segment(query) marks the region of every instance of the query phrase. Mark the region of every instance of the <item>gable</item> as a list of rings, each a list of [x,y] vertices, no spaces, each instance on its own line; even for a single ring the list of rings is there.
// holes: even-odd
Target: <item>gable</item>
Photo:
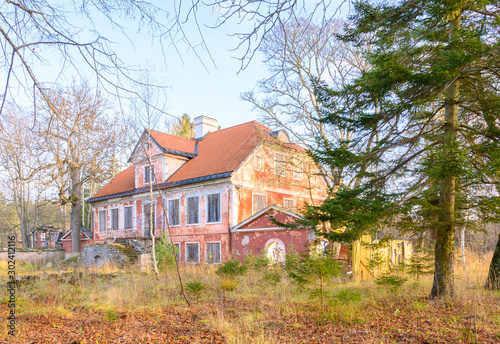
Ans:
[[[290,225],[293,224],[297,224],[297,220],[302,219],[299,215],[286,211],[281,208],[277,206],[272,205],[263,209],[244,221],[234,227],[233,227],[232,231],[243,231],[279,229],[284,229],[271,221],[270,216],[274,217],[274,219],[281,223]]]

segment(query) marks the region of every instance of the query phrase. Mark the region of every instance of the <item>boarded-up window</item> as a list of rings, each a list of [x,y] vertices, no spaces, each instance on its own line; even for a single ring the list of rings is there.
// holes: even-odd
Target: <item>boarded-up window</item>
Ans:
[[[211,264],[220,264],[221,260],[220,253],[220,243],[207,243],[206,246],[206,263]]]
[[[261,210],[264,209],[267,205],[267,197],[264,195],[253,194],[253,207],[254,211],[252,212],[256,213]]]
[[[186,263],[199,263],[199,244],[197,243],[186,243]]]
[[[115,209],[111,209],[111,227],[113,230],[117,230],[119,229],[119,225],[118,223],[119,217],[118,208],[113,208]]]
[[[296,204],[295,200],[291,199],[284,199],[284,202],[283,206],[288,210],[295,210],[296,206]]]
[[[280,176],[284,176],[286,175],[285,172],[286,165],[285,164],[285,158],[283,154],[275,153],[274,158],[275,174]]]
[[[143,217],[144,215],[143,222],[144,236],[151,236],[151,229],[154,233],[155,225],[155,206],[151,207],[151,203],[146,203],[144,204],[143,205]],[[152,228],[150,228],[150,224],[152,220]],[[151,217],[152,214],[152,219]]]
[[[168,215],[169,225],[174,226],[176,226],[180,224],[180,203],[179,199],[168,200]]]
[[[298,159],[293,158],[293,178],[297,180],[302,180],[303,176],[303,162]]]
[[[193,197],[188,197],[187,200],[187,207],[188,205],[187,214],[187,224],[198,224],[199,222],[199,198],[200,197],[197,196]]]
[[[124,229],[131,229],[132,227],[132,206],[126,206],[128,207],[124,207]]]
[[[99,219],[98,217],[99,223],[99,232],[106,232],[107,227],[106,214],[106,210],[100,210],[99,213]]]
[[[263,158],[260,156],[256,155],[255,157],[254,155],[254,166],[255,170],[256,170],[260,171],[264,169]]]
[[[155,180],[155,172],[154,165],[148,166],[150,165],[144,167],[144,183],[148,183],[156,181]]]
[[[207,195],[207,221],[208,223],[219,222],[221,221],[221,199],[220,194],[209,194],[211,195]]]

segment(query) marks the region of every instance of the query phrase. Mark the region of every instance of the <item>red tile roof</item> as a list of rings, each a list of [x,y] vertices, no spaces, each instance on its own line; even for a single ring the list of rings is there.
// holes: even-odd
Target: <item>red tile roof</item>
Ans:
[[[196,141],[193,139],[187,139],[178,137],[168,134],[153,130],[150,130],[151,136],[157,141],[159,145],[166,149],[182,152],[186,152],[194,155]]]
[[[94,198],[110,195],[132,190],[135,188],[135,166],[132,165],[123,171],[119,173],[108,183],[95,194],[91,197]]]
[[[302,147],[293,143],[287,144],[282,142],[270,135],[270,129],[255,121],[252,121],[210,133],[201,140],[179,138],[171,135],[151,130],[152,137],[165,149],[196,154],[196,156],[188,161],[165,182],[170,183],[177,183],[203,177],[232,172],[237,169],[240,165],[263,140],[297,150],[304,151]],[[91,200],[96,198],[134,190],[135,184],[134,167],[131,166],[119,174],[93,196]]]

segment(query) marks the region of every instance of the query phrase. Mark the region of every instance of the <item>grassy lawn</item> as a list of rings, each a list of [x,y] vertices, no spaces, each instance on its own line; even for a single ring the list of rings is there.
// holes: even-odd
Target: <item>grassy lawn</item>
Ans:
[[[38,274],[39,279],[21,284],[17,291],[17,333],[15,337],[8,336],[5,324],[0,334],[0,343],[425,343],[500,343],[500,293],[487,291],[483,288],[490,257],[469,261],[467,273],[457,266],[456,293],[453,299],[441,301],[427,300],[432,281],[430,277],[421,278],[418,282],[410,279],[400,287],[392,288],[377,285],[372,281],[362,283],[338,278],[328,289],[324,310],[320,308],[318,301],[292,283],[281,268],[250,270],[243,276],[220,278],[212,267],[183,266],[182,272],[191,306],[187,306],[179,291],[179,285],[174,271],[163,273],[158,280],[151,274],[107,268],[96,271],[74,269],[65,274],[56,275],[57,271],[38,271],[32,266],[20,267],[20,274]],[[1,311],[4,320],[8,311],[6,286],[1,291]]]

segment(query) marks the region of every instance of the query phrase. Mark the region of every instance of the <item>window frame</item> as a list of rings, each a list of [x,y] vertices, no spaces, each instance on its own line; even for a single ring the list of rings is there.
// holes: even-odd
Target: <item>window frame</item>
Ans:
[[[145,165],[144,168],[144,175],[143,184],[150,184],[155,182],[155,164],[151,163],[151,165],[149,164]],[[146,169],[150,169],[148,168],[152,168],[152,172],[150,176],[150,173],[146,172]],[[149,178],[151,175],[152,180],[149,180]],[[146,175],[148,178],[148,180],[146,180]]]
[[[167,214],[168,222],[170,227],[177,227],[181,225],[181,211],[180,206],[181,208],[180,198],[173,198],[171,199],[167,199]],[[170,216],[170,208],[171,210],[170,202],[173,201],[178,201],[178,205],[177,220],[178,223],[176,224],[172,224]]]
[[[185,215],[186,219],[186,226],[199,225],[200,225],[200,196],[188,196],[190,197],[186,197],[185,203],[186,209]],[[191,199],[192,198],[196,198],[198,199],[197,210],[197,222],[190,223],[189,220],[190,213],[189,212],[189,199]]]
[[[147,201],[146,203],[145,201],[141,202],[142,212],[142,233],[144,236],[145,232],[145,225],[146,221],[144,221],[145,217],[144,208],[145,205],[149,204],[150,208],[153,213],[153,229],[149,228],[150,236],[152,236],[153,231],[156,232],[156,220],[157,222],[156,213],[156,200],[152,201],[154,202]],[[149,218],[147,222],[149,223]],[[153,207],[150,206],[153,205]]]
[[[280,177],[286,177],[286,159],[285,154],[275,152],[274,155],[274,174]],[[279,172],[277,164],[282,164],[282,170]],[[279,159],[278,161],[277,156],[281,156],[282,158],[280,161]]]
[[[221,264],[222,259],[221,248],[221,241],[208,241],[210,242],[205,242],[205,263],[208,264]],[[208,253],[208,249],[207,249],[209,244],[218,244],[219,246],[219,257],[218,262],[208,262],[208,256],[207,258]]]
[[[98,233],[106,233],[107,231],[107,209],[100,209],[102,210],[98,210]],[[101,217],[101,213],[104,213],[104,230],[101,230],[101,222],[102,224]]]
[[[188,264],[199,264],[200,262],[200,243],[198,242],[185,242],[185,263]],[[188,261],[188,255],[189,257],[188,250],[188,245],[197,245],[198,249],[197,251],[197,255],[198,261],[196,262],[192,262]]]
[[[119,230],[119,208],[117,207],[112,207],[114,208],[110,208],[110,226],[112,230]],[[117,221],[116,228],[113,227],[114,222],[113,219],[113,212],[116,211],[116,219]]]
[[[181,247],[179,242],[175,243],[175,242],[173,243],[174,247],[176,247],[177,256],[177,260],[180,264],[181,260]]]
[[[268,199],[267,194],[256,193],[252,193],[252,214],[256,214],[259,211],[267,207]],[[257,211],[255,209],[255,196],[264,196],[265,198],[265,206]]]
[[[284,198],[283,201],[283,208],[287,209],[288,210],[292,210],[292,211],[296,209],[296,200],[292,198]],[[286,201],[291,201],[293,202],[293,206],[292,208],[288,207],[285,205]]]
[[[303,179],[303,175],[304,167],[303,169],[304,164],[301,160],[297,158],[293,158],[293,179],[296,180],[301,180]],[[300,171],[295,169],[300,168]],[[297,161],[298,163],[298,164],[296,163]]]
[[[264,160],[262,156],[260,155],[254,155],[254,170],[259,171],[263,171],[264,169]],[[259,163],[256,162],[259,161]]]
[[[123,228],[124,230],[128,230],[133,229],[133,205],[128,205],[123,207]],[[126,214],[127,213],[126,209],[130,209],[130,227],[127,227]]]
[[[205,198],[206,202],[206,223],[209,224],[218,224],[222,223],[222,193],[220,192],[217,193],[207,194]],[[217,221],[209,221],[209,214],[210,216],[209,208],[210,202],[209,204],[208,196],[218,195],[218,202],[219,204],[218,209],[219,207],[218,216],[219,220]]]

